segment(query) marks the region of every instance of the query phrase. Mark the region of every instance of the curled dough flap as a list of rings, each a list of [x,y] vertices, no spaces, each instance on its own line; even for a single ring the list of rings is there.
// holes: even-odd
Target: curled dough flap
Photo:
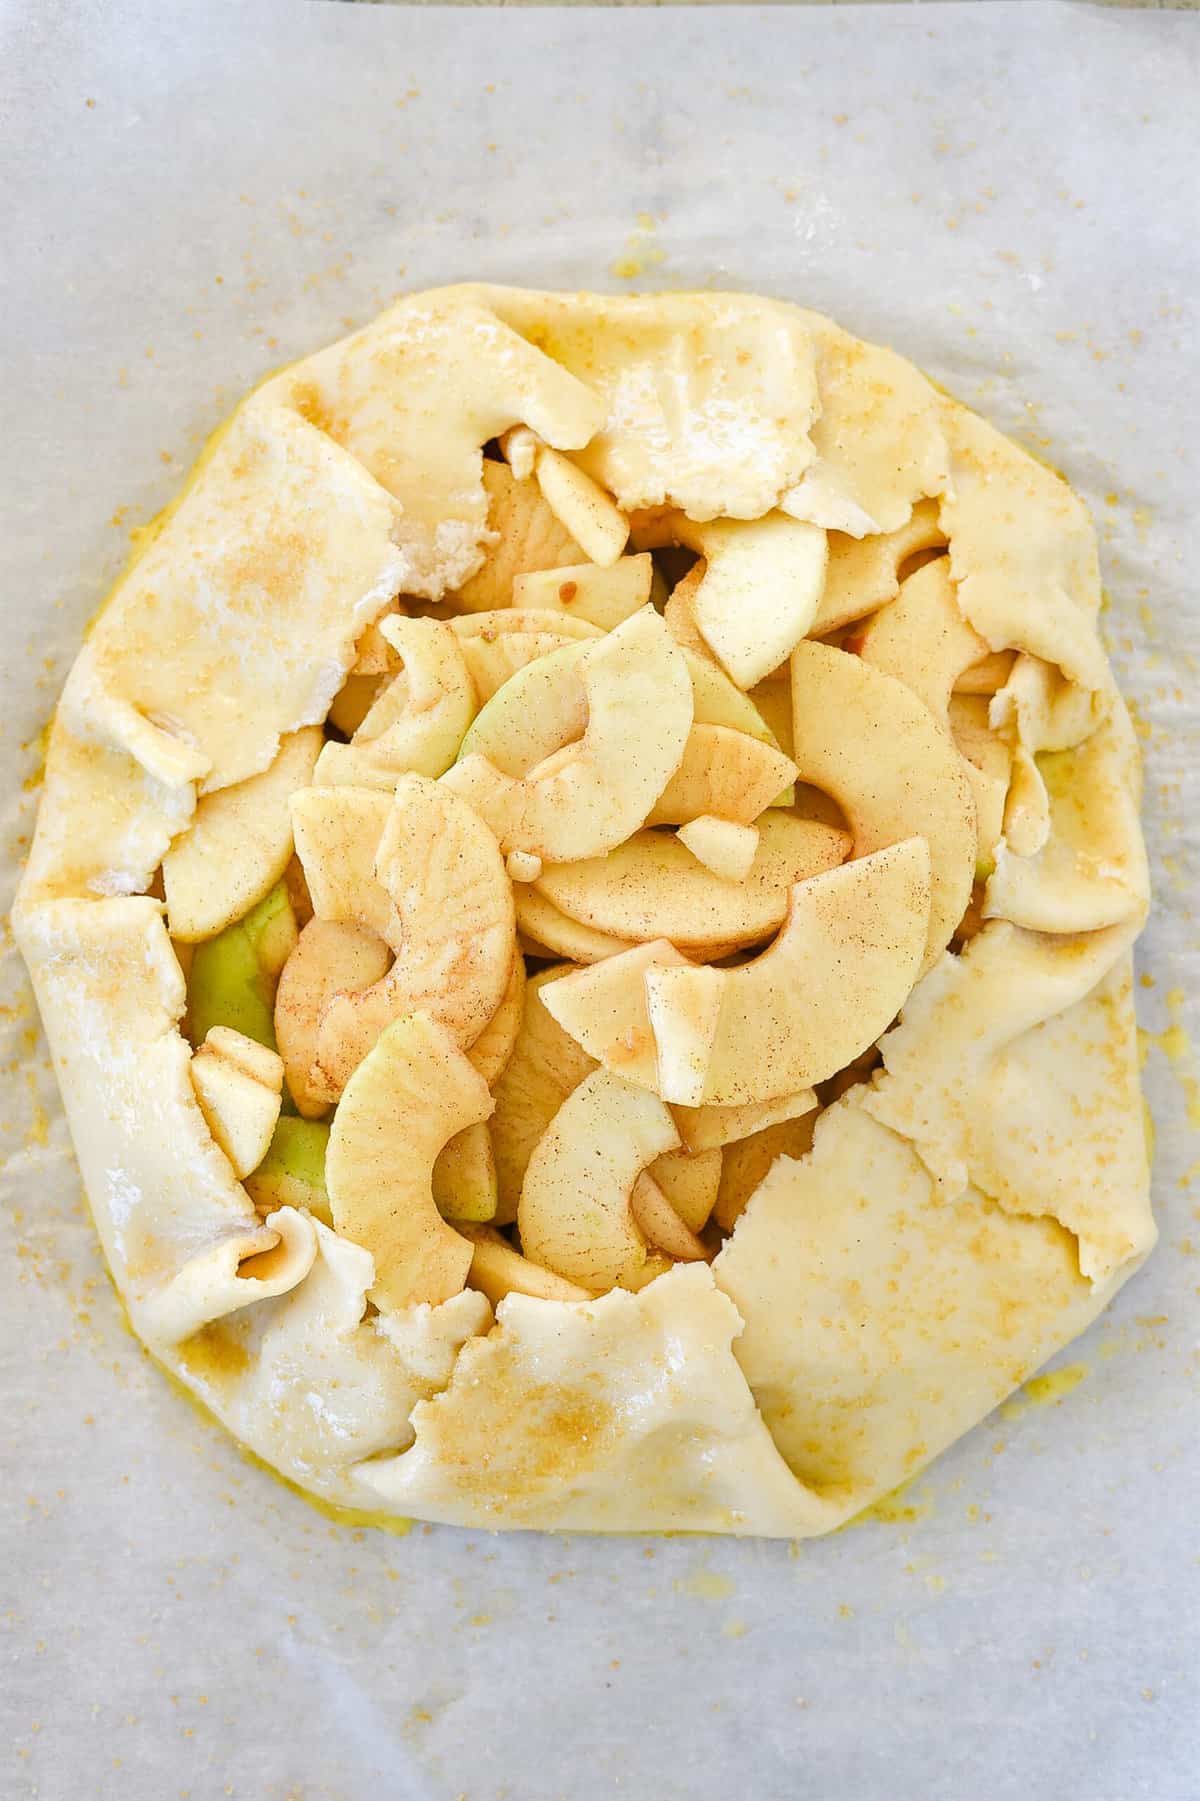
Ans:
[[[738,1535],[801,1536],[829,1529],[837,1513],[790,1477],[759,1415],[729,1347],[742,1326],[735,1307],[716,1290],[706,1264],[681,1265],[635,1295],[616,1289],[593,1303],[553,1303],[513,1294],[500,1304],[494,1331],[465,1345],[447,1389],[414,1410],[415,1444],[401,1456],[358,1466],[364,1496],[373,1492],[398,1510],[461,1525],[610,1532],[660,1530],[722,1531]]]
[[[317,1252],[313,1221],[290,1207],[277,1210],[262,1226],[229,1235],[194,1255],[168,1283],[152,1291],[138,1306],[138,1330],[151,1342],[161,1346],[176,1344],[202,1328],[251,1303],[286,1293],[306,1279]]]

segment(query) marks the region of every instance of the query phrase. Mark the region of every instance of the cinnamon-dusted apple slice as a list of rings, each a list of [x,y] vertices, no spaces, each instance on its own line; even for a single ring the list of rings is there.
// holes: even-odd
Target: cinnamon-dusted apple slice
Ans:
[[[695,610],[696,596],[706,574],[705,560],[701,557],[674,586],[663,610],[664,618],[673,637],[679,645],[707,667],[720,671],[720,666],[714,653],[703,637],[696,619]]]
[[[755,1191],[781,1155],[797,1160],[811,1150],[818,1113],[815,1109],[801,1117],[777,1122],[731,1144],[724,1150],[719,1186],[713,1212],[716,1222],[726,1233],[731,1232]]]
[[[470,673],[478,705],[482,708],[521,668],[577,641],[574,635],[552,631],[511,632],[493,635],[476,634],[462,637],[459,641],[464,661]]]
[[[319,1119],[338,1096],[317,1065],[318,1034],[324,1008],[334,995],[369,988],[384,976],[393,959],[389,947],[374,930],[351,922],[314,917],[303,930],[281,974],[275,1000],[274,1027],[290,1093],[301,1118]]]
[[[705,557],[705,571],[690,600],[692,616],[702,639],[741,690],[752,688],[781,664],[815,624],[826,569],[826,534],[822,529],[775,512],[754,520],[715,519],[701,524],[677,515],[673,523],[677,539]]]
[[[494,639],[507,634],[540,633],[556,632],[566,638],[574,640],[593,640],[604,635],[605,628],[596,625],[582,616],[577,617],[542,605],[519,605],[514,602],[513,606],[480,613],[460,615],[447,622],[460,643],[472,638]]]
[[[273,763],[261,774],[201,798],[187,830],[173,841],[162,862],[162,876],[170,933],[177,941],[194,942],[209,939],[249,912],[281,878],[291,856],[293,843],[289,803],[292,793],[310,783],[322,740],[320,727],[310,727],[283,738]]]
[[[469,755],[445,774],[442,784],[469,802],[495,833],[504,851],[519,849],[560,863],[598,856],[623,842],[645,819],[683,757],[693,713],[692,690],[686,666],[658,615],[649,607],[587,649],[579,664],[587,705],[587,724],[573,757],[543,779],[509,777],[481,756]]]
[[[215,1141],[226,1154],[239,1180],[255,1169],[267,1153],[279,1117],[284,1068],[279,1055],[252,1038],[228,1027],[214,1026],[191,1059],[191,1078],[196,1097]]]
[[[542,1006],[596,1063],[653,1092],[657,1092],[657,1053],[646,1002],[644,975],[650,967],[682,967],[687,961],[669,941],[660,938],[545,984],[541,991]]]
[[[946,722],[951,694],[962,674],[989,653],[987,644],[964,619],[958,607],[947,557],[938,557],[902,581],[896,598],[877,612],[844,646],[878,669],[901,681],[920,698],[939,721]]]
[[[648,552],[621,557],[605,569],[589,562],[516,576],[512,588],[513,608],[552,609],[563,620],[586,621],[606,631],[616,627],[651,600],[654,584],[653,562]]]
[[[649,1014],[658,1048],[659,1091],[667,1100],[688,1105],[756,1103],[794,1092],[830,1076],[878,1038],[896,1016],[916,981],[926,940],[930,903],[929,850],[923,839],[914,838],[793,887],[787,925],[767,952],[737,969],[650,968],[645,975]]]
[[[566,455],[547,446],[540,446],[536,454],[534,473],[543,498],[565,531],[571,535],[591,561],[602,567],[613,565],[624,550],[629,538],[629,521],[605,490]]]
[[[519,481],[506,464],[485,458],[482,473],[488,500],[487,529],[496,535],[481,568],[462,585],[454,599],[458,607],[467,612],[481,612],[509,605],[514,578],[518,574],[580,561],[581,549],[557,518],[531,477]]]
[[[467,1221],[482,1223],[494,1219],[497,1200],[496,1166],[487,1123],[480,1121],[467,1127],[448,1141],[434,1162],[431,1179],[434,1201],[443,1217],[452,1222]]]
[[[708,1261],[710,1254],[701,1240],[679,1217],[659,1185],[648,1171],[643,1171],[634,1183],[630,1199],[630,1207],[634,1222],[649,1244],[675,1261]]]
[[[708,1221],[717,1197],[722,1167],[722,1151],[715,1148],[692,1153],[685,1146],[679,1150],[667,1153],[655,1160],[647,1172],[668,1201],[673,1211],[691,1232],[699,1233]]]
[[[719,726],[694,724],[689,734],[682,761],[646,819],[646,825],[681,825],[707,815],[748,827],[795,780],[795,765],[778,750],[744,733]]]
[[[679,1146],[679,1138],[667,1107],[647,1091],[601,1068],[585,1078],[564,1101],[528,1161],[518,1211],[518,1224],[525,1255],[568,1279],[599,1291],[641,1271],[647,1258],[646,1242],[633,1220],[630,1198],[637,1176],[658,1156]]]
[[[677,837],[709,871],[724,881],[739,883],[745,880],[752,868],[759,844],[759,833],[753,825],[737,823],[727,818],[701,814],[680,825]]]
[[[514,1293],[556,1302],[588,1301],[595,1298],[593,1291],[574,1284],[524,1257],[494,1227],[464,1223],[458,1228],[474,1247],[467,1284],[483,1293],[495,1307],[508,1295]]]
[[[940,955],[968,905],[978,849],[975,807],[969,779],[950,736],[906,685],[847,653],[810,641],[797,647],[792,659],[794,755],[802,779],[832,796],[844,812],[854,838],[854,855],[860,857],[919,834],[928,841],[932,889],[924,969]]]
[[[372,1253],[376,1280],[370,1295],[381,1311],[400,1311],[419,1302],[441,1303],[464,1288],[473,1248],[441,1218],[434,1200],[431,1175],[437,1158],[451,1138],[489,1117],[494,1105],[486,1085],[444,1028],[423,1014],[393,1020],[352,1075],[333,1120],[326,1159],[326,1178],[335,1230]]]
[[[675,837],[655,831],[641,831],[604,857],[568,864],[547,864],[533,892],[542,894],[564,913],[590,927],[620,939],[642,942],[665,937],[684,952],[719,945],[755,944],[778,929],[786,915],[790,888],[797,882],[838,865],[849,846],[845,832],[771,809],[759,818],[760,843],[751,870],[742,884],[732,884],[710,874]]]
[[[496,1158],[499,1199],[496,1219],[505,1224],[516,1218],[517,1204],[529,1158],[564,1100],[597,1064],[559,1025],[542,1004],[545,987],[570,971],[570,965],[555,965],[530,977],[525,990],[521,1027],[509,1061],[495,1084],[496,1110],[491,1122],[491,1135]]]
[[[343,783],[392,790],[399,775],[410,771],[433,778],[441,774],[454,760],[477,707],[474,684],[457,637],[444,622],[429,618],[408,618],[397,615],[384,619],[380,631],[401,657],[403,666],[365,716],[350,745],[327,742],[318,760],[315,779],[320,784]]]
[[[634,948],[634,941],[603,933],[563,912],[534,886],[520,885],[514,891],[515,914],[521,937],[532,947],[531,954],[566,959],[575,964],[594,964]]]
[[[523,956],[517,951],[514,955],[510,979],[499,1004],[491,1019],[469,1048],[467,1054],[470,1061],[490,1087],[494,1085],[510,1058],[520,1029],[526,984],[526,970]]]
[[[671,1110],[685,1148],[692,1154],[738,1142],[771,1126],[804,1116],[817,1110],[818,1098],[811,1088],[806,1088],[767,1102],[741,1105],[702,1105],[697,1107],[675,1104]]]
[[[822,595],[811,636],[823,636],[871,614],[897,596],[903,567],[921,555],[945,549],[947,540],[939,522],[938,503],[927,499],[914,506],[908,522],[891,533],[855,538],[836,530],[828,533],[828,562]]]

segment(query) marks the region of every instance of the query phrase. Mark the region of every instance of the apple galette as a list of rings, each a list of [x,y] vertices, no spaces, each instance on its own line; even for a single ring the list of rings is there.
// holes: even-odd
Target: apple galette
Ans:
[[[1092,1319],[1153,1245],[1129,958],[1149,903],[1134,740],[1098,634],[1098,554],[1085,508],[1063,481],[896,356],[790,305],[720,293],[617,299],[464,286],[404,299],[367,328],[270,378],[239,406],[119,583],[72,668],[53,724],[38,828],[16,911],[96,1223],[136,1332],[248,1447],[314,1495],[358,1509],[480,1526],[809,1535],[830,1529],[927,1463]]]

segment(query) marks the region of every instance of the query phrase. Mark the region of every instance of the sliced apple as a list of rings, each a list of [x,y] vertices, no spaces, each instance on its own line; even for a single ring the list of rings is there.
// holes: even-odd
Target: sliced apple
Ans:
[[[511,777],[481,756],[469,755],[446,773],[442,783],[472,805],[495,833],[504,851],[519,849],[560,863],[601,855],[626,839],[642,823],[682,759],[694,711],[688,671],[659,616],[648,607],[586,650],[579,665],[587,706],[586,726],[573,759],[544,780]]]
[[[918,556],[945,549],[947,540],[939,522],[938,504],[927,499],[914,506],[909,520],[893,532],[857,538],[836,530],[828,533],[828,565],[821,599],[811,635],[821,637],[867,616],[897,597],[902,569]]]
[[[508,1295],[514,1293],[556,1302],[588,1301],[595,1298],[594,1292],[570,1282],[524,1257],[494,1227],[464,1224],[459,1228],[474,1248],[467,1284],[483,1293],[495,1307]]]
[[[751,870],[759,845],[759,832],[753,825],[737,823],[727,818],[703,814],[694,817],[680,826],[677,837],[709,871],[723,881],[738,883],[745,881]]]
[[[468,1050],[468,1059],[491,1088],[510,1059],[520,1029],[523,1012],[526,978],[524,958],[516,951],[508,984],[495,1013]]]
[[[754,688],[746,698],[750,700],[769,730],[772,740],[784,754],[790,756],[793,736],[790,664],[780,677],[778,673]]]
[[[955,685],[955,692],[962,694],[991,696],[1006,685],[1012,672],[1015,660],[1015,652],[1007,650],[999,652],[992,652],[961,674]]]
[[[693,1233],[699,1233],[708,1221],[717,1197],[722,1172],[722,1153],[720,1149],[710,1149],[694,1153],[685,1148],[658,1157],[647,1172],[659,1188],[682,1223]]]
[[[454,598],[458,607],[467,612],[479,612],[509,605],[514,578],[518,574],[580,561],[580,547],[560,523],[532,478],[518,480],[506,464],[485,458],[482,473],[487,496],[487,525],[494,538],[481,568],[463,584]]]
[[[191,1058],[191,1078],[197,1101],[217,1145],[225,1153],[239,1180],[258,1166],[268,1151],[279,1115],[283,1080],[283,1065],[279,1055],[256,1040],[228,1027],[214,1026]]]
[[[280,1207],[306,1209],[328,1226],[333,1226],[325,1180],[325,1160],[330,1128],[324,1123],[280,1114],[266,1155],[253,1171],[244,1178],[244,1185],[260,1214],[264,1217]]]
[[[373,861],[373,880],[391,903],[383,935],[396,955],[389,972],[368,989],[333,995],[321,1016],[316,1063],[339,1093],[387,1023],[403,1014],[423,1012],[445,1027],[462,1047],[471,1045],[494,1015],[510,981],[516,945],[512,890],[494,837],[479,816],[446,787],[415,774],[401,775]],[[369,894],[365,906],[374,911],[377,899]]]
[[[591,561],[602,567],[608,567],[617,561],[629,540],[629,521],[606,491],[590,476],[562,452],[543,446],[538,449],[534,472],[542,497],[557,519],[562,529],[572,537]]]
[[[737,969],[651,968],[644,975],[650,1017],[658,1049],[659,1091],[667,1100],[688,1105],[756,1103],[794,1092],[832,1075],[873,1042],[891,1024],[917,978],[927,937],[930,894],[928,846],[916,837],[793,887],[787,925],[767,952]]]
[[[725,1146],[742,1140],[773,1125],[804,1116],[817,1110],[818,1098],[811,1089],[803,1089],[764,1103],[726,1106],[704,1105],[697,1107],[678,1105],[672,1106],[672,1113],[686,1149],[692,1153]]]
[[[458,616],[447,622],[459,641],[477,637],[492,639],[511,633],[542,633],[555,632],[569,639],[593,640],[604,635],[604,628],[594,624],[582,616],[576,617],[549,607],[532,605],[522,606],[515,604],[511,607]]]
[[[532,892],[543,895],[562,912],[597,931],[634,943],[665,937],[685,952],[720,945],[754,944],[778,929],[787,913],[789,891],[795,883],[840,864],[850,844],[846,833],[772,809],[759,819],[760,844],[746,881],[736,886],[713,875],[673,835],[642,830],[604,857],[568,864],[547,864]]]
[[[692,725],[681,762],[657,800],[645,823],[649,826],[686,823],[706,815],[745,826],[750,824],[795,780],[795,765],[784,755],[758,739],[722,726]]]
[[[951,693],[964,672],[989,653],[987,644],[964,619],[958,607],[948,557],[938,557],[902,581],[896,598],[878,611],[845,645],[873,666],[901,681],[919,697],[939,721],[946,721]]]
[[[731,1232],[755,1191],[781,1155],[797,1160],[811,1150],[818,1113],[815,1109],[802,1117],[775,1123],[728,1146],[724,1152],[719,1188],[714,1207],[714,1218],[725,1233]]]
[[[211,939],[194,946],[188,978],[188,1025],[193,1044],[200,1044],[214,1026],[228,1026],[275,1050],[276,1044],[273,1026],[273,1000],[280,972],[297,941],[296,919],[284,883],[278,883],[247,915]]]
[[[631,1214],[637,1228],[651,1246],[676,1261],[708,1261],[709,1253],[700,1239],[684,1223],[671,1205],[662,1189],[648,1172],[643,1171],[634,1183],[630,1199]]]
[[[658,939],[546,983],[541,992],[542,1006],[596,1063],[653,1092],[657,1091],[656,1045],[647,1010],[644,978],[647,968],[686,966],[686,959],[666,939]]]
[[[860,857],[919,834],[928,841],[933,885],[924,967],[929,968],[946,945],[969,901],[978,850],[975,807],[969,779],[950,736],[904,683],[839,650],[812,642],[799,646],[792,657],[794,755],[802,778],[836,799],[853,833],[855,856]],[[831,722],[845,722],[842,730],[831,730]]]
[[[459,1133],[488,1118],[494,1106],[486,1085],[444,1027],[422,1014],[393,1020],[352,1075],[332,1123],[326,1162],[326,1178],[335,1230],[372,1253],[376,1280],[370,1296],[381,1311],[397,1312],[423,1301],[435,1305],[462,1291],[471,1262],[472,1247],[441,1218],[433,1196],[432,1171],[445,1145]]]
[[[566,974],[569,966],[557,965],[531,976],[526,986],[521,1027],[510,1058],[495,1084],[496,1109],[490,1127],[496,1161],[499,1197],[497,1219],[504,1224],[516,1218],[517,1205],[529,1157],[567,1096],[597,1065],[561,1027],[543,1005],[544,988]]]
[[[329,707],[328,722],[347,738],[352,738],[390,680],[387,675],[356,675],[351,673]]]
[[[495,1216],[497,1200],[496,1166],[487,1123],[481,1121],[467,1127],[448,1141],[434,1162],[431,1179],[434,1201],[443,1217],[452,1222],[461,1220],[479,1223],[489,1221]]]
[[[296,851],[304,873],[315,915],[321,919],[363,924],[389,942],[399,934],[399,920],[388,894],[376,876],[376,853],[394,804],[394,795],[379,790],[348,785],[314,787],[295,794],[291,807]]]
[[[464,636],[459,641],[464,660],[471,676],[478,705],[482,707],[523,667],[576,641],[572,635],[555,632],[513,632],[501,634]]]
[[[587,563],[516,576],[512,587],[513,607],[554,610],[562,618],[586,621],[606,631],[615,628],[651,600],[654,574],[652,558],[648,553],[623,556],[606,568]]]
[[[824,584],[826,564],[826,533],[820,528],[774,512],[753,520],[719,519],[698,523],[678,515],[673,524],[679,540],[704,556],[706,568],[691,601],[692,615],[704,641],[740,690],[752,688],[779,666],[814,626]]]
[[[458,638],[444,622],[430,618],[408,618],[397,615],[384,620],[381,630],[400,656],[403,665],[364,717],[350,745],[326,744],[318,761],[315,780],[320,784],[342,783],[391,789],[400,773],[412,772],[435,778],[452,764],[476,710],[475,687]]]
[[[370,988],[386,974],[393,957],[387,944],[374,930],[349,922],[314,917],[304,929],[281,974],[275,998],[274,1027],[291,1097],[303,1119],[319,1119],[338,1096],[316,1062],[322,1012],[333,995]]]
[[[705,640],[696,619],[695,600],[706,573],[706,566],[702,557],[675,585],[664,608],[664,618],[671,633],[678,644],[707,666],[720,671],[715,654]]]
[[[996,847],[1004,828],[1004,817],[1013,761],[1012,747],[991,730],[988,719],[988,698],[983,695],[964,694],[957,691],[951,697],[948,710],[948,723],[957,748],[964,759],[976,803],[978,847],[976,877],[989,875],[994,865]]]
[[[515,915],[521,935],[532,948],[531,954],[564,958],[576,964],[594,964],[634,948],[634,941],[601,932],[575,919],[563,912],[534,886],[521,885],[514,892]]]
[[[679,1138],[668,1110],[655,1096],[601,1068],[588,1075],[564,1100],[528,1161],[518,1209],[518,1224],[523,1250],[532,1260],[584,1286],[601,1291],[640,1271],[646,1262],[646,1244],[632,1217],[630,1197],[637,1176],[658,1156],[679,1146]]]

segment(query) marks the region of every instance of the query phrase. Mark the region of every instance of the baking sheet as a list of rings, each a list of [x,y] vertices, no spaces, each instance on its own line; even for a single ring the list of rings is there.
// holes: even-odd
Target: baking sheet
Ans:
[[[1195,183],[1200,36],[1194,17],[1059,5],[459,12],[322,5],[19,5],[0,10],[4,103],[0,300],[5,406],[0,743],[7,846],[18,856],[30,821],[38,735],[83,626],[123,559],[130,531],[170,496],[207,432],[263,371],[365,320],[398,290],[470,276],[555,287],[742,286],[796,299],[903,350],[971,404],[1066,469],[1096,510],[1109,592],[1108,634],[1143,735],[1158,906],[1139,953],[1162,1248],[1042,1393],[1011,1402],[875,1518],[804,1547],[701,1539],[555,1540],[416,1528],[406,1538],[332,1524],[247,1461],[164,1382],[124,1328],[82,1208],[58,1102],[15,955],[5,956],[0,1462],[0,1791],[6,1796],[585,1801],[603,1797],[1000,1801],[1192,1801],[1200,1791],[1200,1571],[1195,1534],[1200,1071],[1186,1030],[1197,1030],[1197,564]]]

